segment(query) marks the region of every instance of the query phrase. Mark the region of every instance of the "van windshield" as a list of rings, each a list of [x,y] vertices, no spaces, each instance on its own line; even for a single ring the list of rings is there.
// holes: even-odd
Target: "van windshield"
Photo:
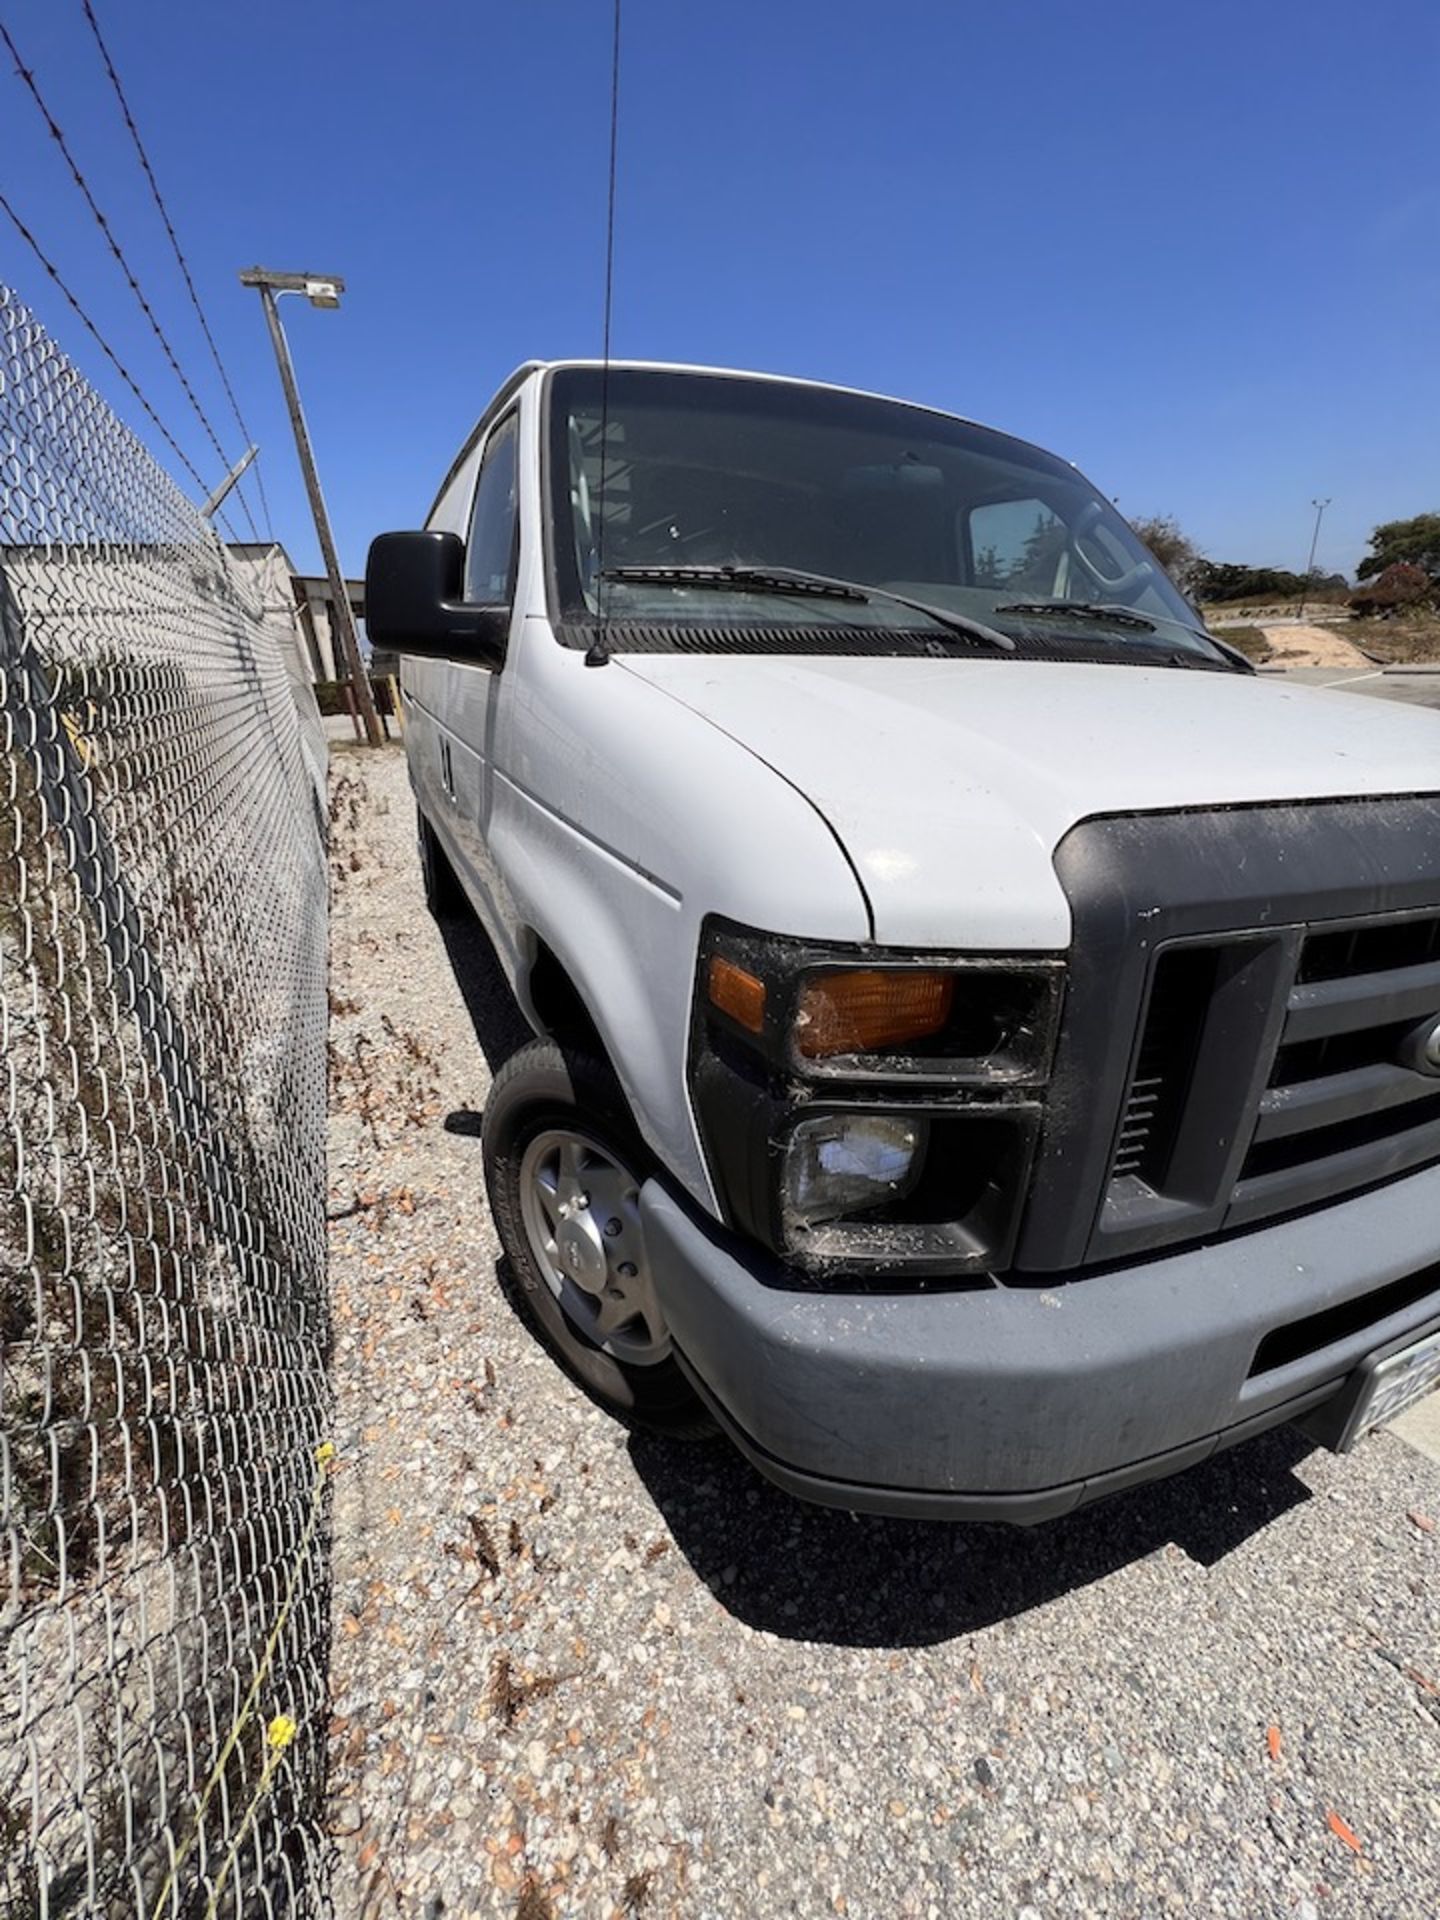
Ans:
[[[548,462],[553,524],[554,610],[563,628],[607,619],[613,644],[688,644],[704,633],[752,647],[779,633],[786,648],[833,645],[842,629],[876,651],[893,634],[897,651],[912,651],[921,629],[933,651],[945,633],[961,637],[965,619],[1013,639],[1017,650],[1223,664],[1191,609],[1115,509],[1074,467],[1020,440],[918,407],[818,386],[737,376],[612,367],[605,396],[600,367],[559,368],[550,378]],[[875,589],[874,594],[826,592],[813,581]],[[965,617],[945,628],[925,607]]]

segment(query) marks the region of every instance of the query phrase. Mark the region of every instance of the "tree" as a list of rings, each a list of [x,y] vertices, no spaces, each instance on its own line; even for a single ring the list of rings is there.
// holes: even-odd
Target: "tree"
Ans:
[[[1357,590],[1350,598],[1351,609],[1358,615],[1376,614],[1387,617],[1428,602],[1434,594],[1434,582],[1422,567],[1406,562],[1398,562],[1386,568],[1366,587]]]
[[[1217,603],[1243,600],[1258,601],[1280,601],[1297,598],[1310,585],[1298,574],[1281,569],[1255,567],[1242,564],[1201,561],[1194,574],[1194,591],[1197,598],[1207,602]]]
[[[1357,578],[1362,581],[1370,580],[1396,564],[1404,563],[1421,568],[1433,585],[1440,586],[1440,512],[1427,512],[1410,519],[1384,523],[1374,528],[1370,537],[1371,552],[1362,559],[1357,569]]]
[[[1314,570],[1308,577],[1288,570],[1202,560],[1192,576],[1191,598],[1208,603],[1225,603],[1245,600],[1253,603],[1297,600],[1303,597],[1331,600],[1344,600],[1350,585],[1342,574]]]
[[[1200,549],[1182,530],[1173,516],[1165,515],[1134,519],[1130,523],[1134,531],[1182,592],[1190,593],[1196,584],[1199,573],[1206,563]]]

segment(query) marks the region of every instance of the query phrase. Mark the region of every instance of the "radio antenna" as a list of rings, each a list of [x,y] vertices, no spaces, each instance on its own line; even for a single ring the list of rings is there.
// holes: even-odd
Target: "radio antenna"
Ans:
[[[608,622],[608,597],[605,576],[606,485],[608,461],[609,382],[613,299],[613,280],[621,29],[621,0],[614,0],[613,19],[608,189],[601,386],[600,466],[598,488],[598,524],[596,540],[596,576],[598,629],[584,659],[588,666],[604,665],[610,657],[606,641]]]

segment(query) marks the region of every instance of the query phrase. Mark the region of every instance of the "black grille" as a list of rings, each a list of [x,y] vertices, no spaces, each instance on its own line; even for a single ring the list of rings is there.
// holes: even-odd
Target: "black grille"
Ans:
[[[1182,1247],[1325,1204],[1440,1160],[1440,1078],[1425,1070],[1424,1040],[1440,1013],[1440,804],[1434,794],[1101,818],[1080,823],[1059,845],[1054,862],[1074,917],[1066,998],[1032,1191],[1016,1255],[1019,1271],[1065,1273]]]
[[[1307,1205],[1440,1158],[1440,1079],[1419,1069],[1406,1042],[1440,1017],[1440,915],[1383,918],[1336,929],[1311,930],[1303,939],[1272,1074],[1262,1096],[1227,1222],[1233,1225]]]
[[[1107,1178],[1106,1218],[1115,1227],[1134,1223],[1136,1212],[1218,1205],[1223,1210],[1215,1225],[1234,1227],[1308,1206],[1440,1158],[1440,1078],[1419,1069],[1408,1043],[1440,1017],[1440,958],[1434,958],[1440,919],[1382,919],[1338,929],[1290,929],[1269,939],[1270,962],[1250,985],[1284,995],[1283,1014],[1265,1052],[1253,1097],[1245,1099],[1246,1059],[1216,1059],[1223,1049],[1217,1015],[1227,983],[1234,994],[1236,956],[1258,951],[1227,940],[1163,950],[1155,962],[1146,1017]],[[1190,1165],[1199,1177],[1185,1180],[1177,1169],[1177,1144],[1186,1133],[1223,1143],[1228,1132],[1243,1143],[1237,1166],[1218,1157]]]

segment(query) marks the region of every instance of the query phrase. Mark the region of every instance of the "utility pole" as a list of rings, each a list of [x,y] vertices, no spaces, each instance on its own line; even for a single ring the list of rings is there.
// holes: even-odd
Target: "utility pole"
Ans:
[[[258,289],[267,320],[332,596],[332,617],[338,629],[347,670],[368,744],[379,747],[383,742],[383,733],[361,657],[354,617],[334,541],[299,396],[287,341],[279,317],[277,296],[287,293],[304,294],[316,308],[336,308],[345,283],[339,277],[276,273],[256,267],[240,273],[241,283]]]
[[[1303,581],[1299,617],[1303,620],[1305,609],[1305,597],[1313,571],[1323,513],[1331,502],[1331,498],[1312,499],[1311,505],[1316,509],[1316,514],[1308,561]]]

